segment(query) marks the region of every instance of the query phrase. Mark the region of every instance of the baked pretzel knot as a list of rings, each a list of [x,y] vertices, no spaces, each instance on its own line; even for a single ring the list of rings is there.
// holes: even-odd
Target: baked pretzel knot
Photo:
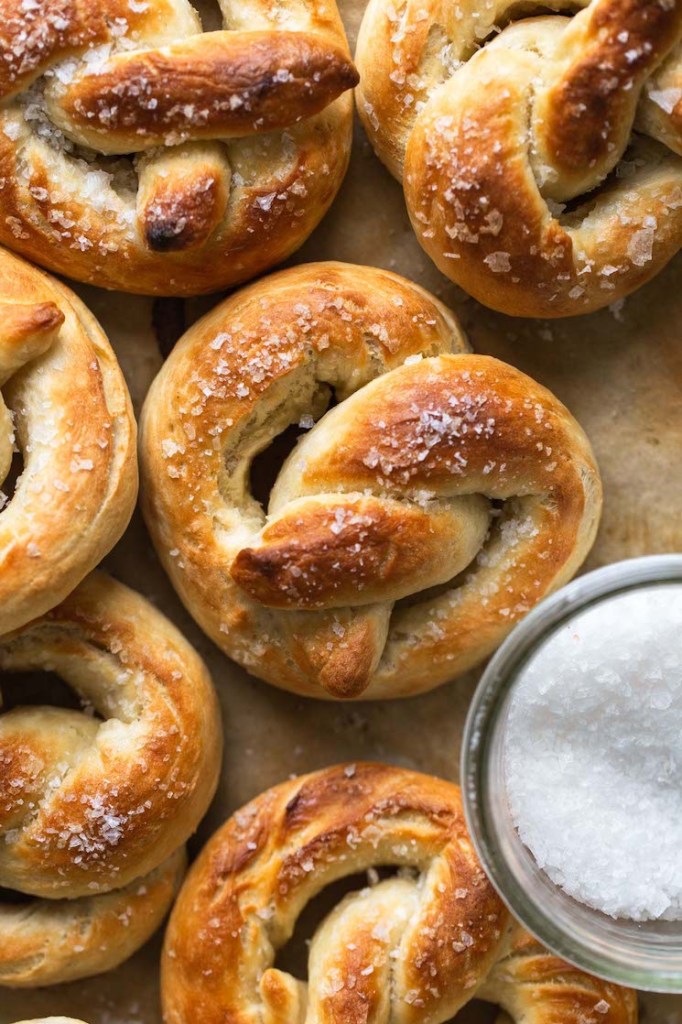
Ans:
[[[513,315],[552,317],[586,313],[621,299],[655,275],[682,246],[682,0],[546,0],[520,4],[513,0],[369,0],[356,54],[361,74],[359,110],[377,153],[404,185],[408,211],[420,243],[443,272],[484,304]],[[579,10],[571,20],[558,14]]]
[[[136,429],[126,385],[113,351],[95,319],[71,291],[0,248],[0,484],[8,493],[0,492],[0,634],[20,626],[60,602],[108,552],[126,528],[137,497]],[[24,461],[17,479],[13,460],[18,451]]]
[[[40,263],[78,279],[128,291],[179,295],[214,291],[252,277],[296,250],[324,215],[341,182],[349,157],[352,108],[350,89],[357,81],[334,0],[257,0],[239,5],[220,0],[224,30],[203,33],[199,15],[188,0],[1,0],[0,15],[0,240]]]
[[[39,902],[0,903],[0,985],[31,986],[70,980],[103,971],[120,963],[151,935],[167,911],[184,869],[183,845],[203,816],[217,784],[221,747],[218,705],[205,667],[181,635],[144,599],[103,575],[94,574],[54,611],[0,640],[0,668],[5,671],[49,670],[58,672],[87,706],[82,710],[43,706],[15,707],[0,715],[0,886],[39,898]]]
[[[441,684],[484,658],[535,603],[574,572],[592,544],[601,506],[600,479],[587,438],[567,411],[549,392],[515,369],[488,357],[471,355],[453,315],[426,292],[402,278],[379,270],[332,263],[299,267],[271,277],[233,296],[191,329],[178,344],[150,390],[143,413],[141,445],[146,516],[157,550],[187,607],[213,639],[254,674],[292,691],[323,697],[390,697],[409,695]],[[272,492],[267,515],[249,490],[251,461],[292,423],[311,428],[283,466]],[[333,394],[339,403],[315,425]]]
[[[370,1024],[443,1024],[475,997],[496,1002],[523,1024],[576,1024],[603,1019],[607,1024],[635,1024],[638,1010],[634,993],[588,976],[551,955],[514,928],[507,911],[480,867],[466,829],[458,787],[428,776],[376,763],[335,767],[284,783],[250,802],[217,832],[191,869],[174,908],[165,939],[162,967],[162,996],[165,1024],[252,1024],[347,1024],[361,1021]],[[305,905],[333,881],[387,866],[400,868],[399,874],[347,895],[315,930],[309,948],[307,985],[273,966],[278,950],[286,944]]]

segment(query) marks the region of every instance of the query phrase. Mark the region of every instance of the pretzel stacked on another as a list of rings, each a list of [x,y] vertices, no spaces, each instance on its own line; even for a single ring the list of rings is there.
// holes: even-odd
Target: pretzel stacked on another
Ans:
[[[399,768],[367,763],[334,767],[287,782],[264,793],[241,810],[216,833],[192,867],[173,910],[166,935],[162,965],[162,996],[165,1024],[253,1024],[346,1024],[360,1020],[373,1024],[443,1024],[475,997],[495,1002],[522,1024],[637,1024],[636,994],[590,976],[553,956],[517,928],[481,868],[466,829],[458,786]],[[305,905],[330,883],[365,871],[393,866],[401,872],[345,897],[314,932],[309,949],[307,984],[273,966],[278,950],[286,944]]]
[[[137,494],[136,428],[126,384],[111,346],[93,316],[69,289],[0,248],[0,484],[13,494],[0,493],[0,635],[24,624],[60,602],[109,551],[128,525]],[[19,451],[24,462],[19,476],[12,486],[14,454]]]
[[[269,0],[238,4],[221,0],[224,30],[203,33],[200,19],[189,0],[58,0],[41,4],[1,0],[0,16],[0,240],[40,263],[78,279],[131,292],[184,295],[215,291],[252,277],[296,250],[324,215],[342,180],[349,158],[352,115],[351,87],[358,82],[334,1],[310,0],[282,4]]]
[[[596,310],[625,296],[654,276],[682,246],[682,0],[548,0],[520,5],[513,0],[369,0],[356,52],[361,75],[359,110],[373,146],[395,176],[403,181],[409,214],[419,241],[440,270],[481,302],[509,314],[538,317],[567,316]],[[560,15],[578,11],[571,20]]]
[[[81,584],[65,602],[42,618],[0,639],[0,669],[7,671],[51,670],[60,674],[87,706],[82,710],[40,706],[18,706],[0,715],[0,886],[38,898],[38,902],[0,902],[0,985],[27,987],[77,979],[114,967],[136,950],[160,924],[173,899],[186,865],[183,845],[201,820],[218,782],[221,747],[219,711],[208,673],[195,652],[174,627],[143,598],[103,575],[94,574]]]
[[[387,271],[331,263],[300,267],[277,274],[236,294],[193,327],[176,347],[151,388],[143,412],[141,435],[144,509],[159,555],[189,610],[215,642],[256,675],[292,691],[320,697],[383,698],[415,694],[445,682],[486,657],[525,613],[575,572],[593,542],[601,507],[600,479],[588,441],[576,422],[552,394],[518,371],[489,357],[471,356],[453,315],[425,291]],[[250,491],[252,459],[292,423],[311,427],[284,465],[272,492],[267,516]],[[339,402],[315,426],[333,394]]]

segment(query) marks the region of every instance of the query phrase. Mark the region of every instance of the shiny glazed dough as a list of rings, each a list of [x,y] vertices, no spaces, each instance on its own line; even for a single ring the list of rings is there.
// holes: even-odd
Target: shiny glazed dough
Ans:
[[[408,211],[419,242],[441,271],[482,303],[513,316],[556,317],[586,313],[619,301],[659,272],[682,245],[682,3],[639,0],[554,0],[520,5],[513,0],[369,0],[356,49],[360,78],[358,109],[375,151],[404,186]],[[571,20],[561,15],[578,11]]]
[[[2,4],[0,42],[0,241],[53,270],[104,287],[146,294],[187,295],[212,292],[255,276],[297,249],[325,214],[344,176],[350,152],[353,104],[350,89],[358,82],[334,0],[221,2],[222,30],[203,33],[200,18],[189,0],[75,0],[69,3],[26,3],[10,0]]]
[[[453,314],[424,290],[388,272],[345,264],[323,263],[293,268],[256,283],[221,304],[181,338],[149,391],[141,422],[142,499],[147,522],[161,560],[190,612],[221,648],[259,677],[294,692],[326,698],[387,698],[417,694],[451,679],[485,658],[525,613],[575,572],[592,545],[601,509],[601,483],[589,442],[572,416],[550,392],[509,365],[471,353]],[[251,493],[250,473],[254,458],[292,423],[309,428],[283,466],[270,496],[267,515]],[[323,416],[332,395],[338,403]]]
[[[162,964],[162,998],[165,1024],[256,1024],[346,1024],[350,1021],[444,1024],[474,997],[497,1003],[520,1024],[576,1024],[597,1019],[607,1024],[637,1024],[636,994],[592,977],[547,952],[515,925],[480,867],[466,829],[458,786],[397,767],[362,763],[335,767],[285,782],[254,799],[218,830],[193,865],[174,908],[166,934]],[[343,898],[315,930],[310,942],[307,984],[274,966],[277,951],[287,943],[306,904],[331,882],[388,865],[401,869],[396,876],[374,881]]]
[[[90,975],[117,965],[145,941],[166,914],[185,868],[184,845],[205,812],[217,786],[221,751],[221,727],[215,694],[203,663],[181,634],[142,597],[102,574],[93,574],[60,606],[25,627],[0,639],[0,669],[6,672],[56,671],[85,702],[82,710],[34,705],[18,706],[0,714],[0,886],[39,898],[29,902],[0,902],[0,984],[15,986],[43,985]]]
[[[84,304],[65,286],[0,247],[0,485],[9,488],[15,450],[19,448],[24,465],[9,500],[0,493],[0,634],[21,626],[63,600],[120,538],[131,516],[137,496],[136,427],[123,374],[102,329]]]

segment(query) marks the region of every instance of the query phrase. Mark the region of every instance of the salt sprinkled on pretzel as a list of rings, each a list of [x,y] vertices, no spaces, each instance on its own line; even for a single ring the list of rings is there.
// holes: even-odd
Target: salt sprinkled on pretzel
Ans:
[[[205,33],[190,0],[2,0],[0,14],[0,240],[45,266],[101,286],[145,293],[192,294],[217,290],[253,276],[297,249],[325,213],[343,177],[349,156],[352,109],[350,90],[357,80],[335,3],[313,0],[283,6],[273,0],[237,5],[222,0],[223,30]]]
[[[122,534],[134,509],[137,492],[136,429],[126,384],[114,354],[98,323],[77,297],[64,286],[0,248],[0,482],[8,493],[0,493],[0,634],[23,625],[61,601],[107,553]],[[19,452],[24,464],[13,486],[13,458]]]
[[[220,715],[208,673],[196,653],[168,621],[141,597],[102,574],[91,574],[65,602],[43,617],[0,639],[0,667],[3,671],[56,670],[84,702],[83,710],[44,706],[18,706],[0,714],[0,885],[39,898],[29,905],[0,903],[0,985],[22,986],[51,983],[86,976],[115,966],[141,945],[161,921],[172,899],[186,862],[182,848],[204,814],[217,785],[221,748]]]
[[[443,272],[481,302],[509,314],[538,317],[566,316],[589,312],[619,300],[656,275],[682,245],[682,1],[671,0],[557,0],[520,6],[510,0],[370,0],[359,38],[357,58],[360,71],[359,110],[373,146],[395,176],[403,180],[408,211],[420,243]],[[571,20],[559,14],[578,11]]]
[[[150,390],[142,417],[143,502],[157,551],[186,605],[215,642],[255,674],[292,691],[323,697],[392,697],[424,691],[457,675],[486,657],[520,618],[575,571],[592,544],[601,508],[601,484],[591,449],[580,427],[553,395],[518,371],[491,358],[471,355],[453,315],[425,291],[394,275],[374,269],[332,263],[298,267],[255,284],[216,308],[181,339]],[[267,515],[249,490],[251,460],[289,425],[298,423],[310,428],[285,463],[271,493]],[[314,426],[334,394],[338,403]]]
[[[519,1024],[637,1024],[636,994],[592,977],[549,953],[515,926],[481,868],[467,832],[458,786],[401,768],[363,763],[335,767],[289,781],[266,792],[236,813],[212,838],[192,868],[171,915],[162,960],[162,1000],[166,1024],[219,1024],[227,1020],[236,1024],[346,1024],[360,1020],[369,1024],[444,1024],[475,997],[499,1004]],[[368,871],[368,886],[347,895],[315,930],[310,942],[307,983],[274,966],[276,954],[287,942],[305,905],[329,884]],[[398,875],[381,880],[376,868],[397,867]]]

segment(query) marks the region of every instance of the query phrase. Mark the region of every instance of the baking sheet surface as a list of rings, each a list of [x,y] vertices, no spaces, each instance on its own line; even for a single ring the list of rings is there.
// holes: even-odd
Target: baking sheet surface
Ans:
[[[330,259],[378,265],[401,273],[430,289],[458,313],[476,352],[492,354],[518,366],[554,391],[580,420],[593,442],[605,482],[605,507],[601,530],[586,568],[637,555],[682,549],[682,260],[681,256],[649,286],[617,308],[568,321],[517,321],[485,310],[444,279],[421,252],[409,226],[399,185],[383,170],[358,126],[350,172],[331,212],[293,262]],[[218,795],[191,848],[196,849],[236,807],[283,778],[343,760],[379,758],[456,780],[462,724],[476,679],[472,676],[410,701],[344,705],[313,702],[286,694],[248,677],[205,638],[183,609],[158,564],[138,514],[127,533],[105,564],[112,573],[150,598],[179,625],[207,661],[220,695],[226,739],[224,769]],[[29,992],[0,989],[0,1024],[35,1017],[64,1014],[95,1024],[159,1024],[158,963],[160,942],[158,937],[118,971],[80,983]],[[150,300],[83,288],[77,289],[107,329],[121,361],[137,411],[162,360]],[[682,998],[642,996],[643,1020],[649,1024],[682,1024]],[[215,298],[157,305],[156,310],[171,335],[183,318],[189,323],[216,302]],[[352,40],[364,8],[363,0],[350,0],[341,7]],[[461,1023],[492,1020],[491,1010],[473,1006],[457,1018]],[[304,942],[299,942],[298,969],[304,971]]]

